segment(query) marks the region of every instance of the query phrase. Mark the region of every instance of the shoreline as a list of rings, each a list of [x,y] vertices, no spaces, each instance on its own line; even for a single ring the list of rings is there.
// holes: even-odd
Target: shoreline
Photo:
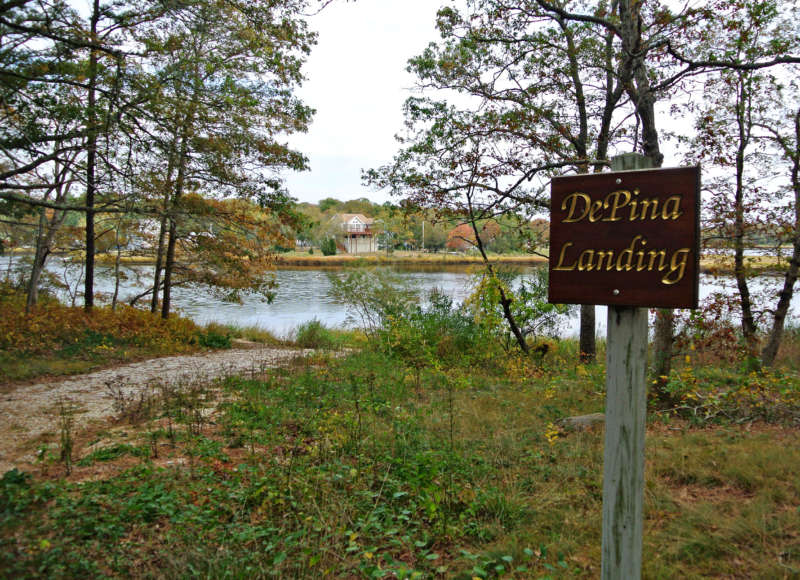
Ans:
[[[378,253],[359,255],[339,254],[328,256],[293,253],[285,254],[276,254],[275,264],[276,268],[318,268],[329,269],[360,267],[391,266],[429,268],[479,266],[484,262],[480,256],[461,254],[433,253],[423,253],[399,251],[389,255]],[[788,267],[788,260],[777,261],[773,256],[749,256],[747,266],[754,276],[782,276]],[[703,256],[700,260],[700,273],[715,275],[732,276],[734,272],[733,257]],[[548,261],[547,257],[536,255],[494,255],[489,257],[492,264],[511,266],[526,266],[535,267],[547,265]],[[152,256],[140,255],[121,256],[121,264],[127,266],[145,266],[154,264]],[[117,257],[107,254],[98,254],[96,259],[98,264],[106,266],[112,265]],[[32,252],[17,250],[9,254],[16,256],[32,255]]]

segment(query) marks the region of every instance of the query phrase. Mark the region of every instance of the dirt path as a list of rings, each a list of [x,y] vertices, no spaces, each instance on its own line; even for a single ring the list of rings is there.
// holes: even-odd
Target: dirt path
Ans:
[[[256,373],[266,368],[277,366],[291,359],[312,352],[295,349],[267,348],[250,348],[159,358],[120,366],[83,375],[34,384],[3,388],[0,397],[0,475],[15,467],[28,470],[35,462],[38,447],[43,443],[51,444],[58,441],[60,403],[68,404],[74,411],[74,429],[79,429],[93,422],[104,421],[113,414],[113,400],[109,383],[129,396],[155,382],[168,383],[208,380],[236,373]]]

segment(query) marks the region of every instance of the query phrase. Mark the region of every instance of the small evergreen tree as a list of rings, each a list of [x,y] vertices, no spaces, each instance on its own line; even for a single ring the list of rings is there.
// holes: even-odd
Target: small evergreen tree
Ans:
[[[326,256],[335,255],[337,250],[336,245],[335,239],[331,238],[325,238],[320,244],[320,249],[322,253]]]

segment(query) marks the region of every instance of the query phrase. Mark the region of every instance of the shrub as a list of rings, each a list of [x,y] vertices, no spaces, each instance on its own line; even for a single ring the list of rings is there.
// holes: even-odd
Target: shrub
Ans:
[[[531,276],[520,280],[515,284],[518,273],[512,269],[496,269],[494,276],[485,271],[477,274],[475,289],[466,301],[465,305],[477,320],[491,333],[501,339],[507,350],[516,342],[508,326],[501,303],[501,288],[507,298],[511,298],[511,311],[521,333],[535,344],[540,343],[537,339],[546,336],[555,337],[562,326],[574,310],[574,306],[549,303],[547,298],[548,272],[543,268],[537,268]]]
[[[704,363],[717,363],[721,362],[732,364],[742,359],[746,354],[739,331],[734,322],[741,315],[737,297],[718,292],[712,294],[703,300],[698,309],[692,310],[678,311],[676,318],[677,333],[675,337],[676,353],[693,351],[693,356],[698,357]]]
[[[323,255],[326,256],[335,255],[337,251],[335,239],[331,238],[327,238],[320,243],[320,249]]]
[[[197,338],[199,344],[204,347],[208,348],[223,349],[229,349],[232,345],[230,335],[217,332],[213,330],[208,330],[207,332],[199,334]]]
[[[0,291],[0,310],[4,314],[0,319],[0,349],[17,354],[57,354],[64,350],[69,355],[76,353],[86,353],[100,348],[133,346],[156,351],[186,349],[195,341],[200,329],[191,320],[174,316],[165,320],[154,314],[125,305],[118,306],[116,310],[106,307],[96,307],[89,317],[82,308],[66,306],[55,300],[45,299],[29,313],[25,313],[25,298],[23,293],[10,291],[6,288]]]
[[[428,305],[415,305],[389,315],[379,334],[383,348],[394,355],[399,356],[412,366],[425,366],[436,361],[451,363],[468,364],[472,361],[483,359],[492,349],[495,340],[469,314],[454,304],[451,298],[439,290],[435,289],[427,297]]]
[[[329,294],[333,299],[345,304],[348,310],[348,322],[357,325],[370,335],[374,335],[390,316],[400,315],[412,308],[417,301],[417,295],[401,278],[388,270],[358,268],[339,275],[331,273],[328,277],[331,287]]]
[[[327,349],[339,346],[339,341],[334,333],[326,327],[317,319],[313,319],[298,326],[296,333],[295,343],[302,348],[314,348]]]

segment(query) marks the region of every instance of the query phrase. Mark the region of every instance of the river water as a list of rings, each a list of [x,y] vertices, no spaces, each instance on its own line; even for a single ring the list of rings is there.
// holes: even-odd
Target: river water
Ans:
[[[202,286],[178,287],[173,290],[173,302],[176,309],[199,323],[216,322],[241,326],[259,326],[280,337],[287,337],[301,323],[316,319],[328,326],[335,327],[349,326],[346,306],[330,297],[330,276],[342,271],[314,268],[288,268],[276,270],[277,292],[272,304],[255,297],[245,297],[241,303],[225,302],[211,290]],[[473,278],[468,268],[450,268],[444,269],[391,268],[412,287],[423,295],[430,290],[438,288],[460,303],[471,291]],[[124,301],[145,289],[152,279],[152,268],[147,266],[132,266],[124,269],[125,279],[121,282],[120,300]],[[713,292],[736,293],[732,279],[701,276],[700,301]],[[71,268],[57,258],[51,260],[48,270],[73,287],[82,287],[77,266]],[[113,290],[113,272],[108,268],[100,267],[97,273],[96,290],[109,296]],[[782,284],[782,278],[762,277],[753,285],[755,289],[775,293]],[[562,336],[576,336],[578,332],[578,314],[564,321],[561,332]],[[597,306],[597,331],[599,336],[605,336],[606,307]],[[796,293],[793,301],[792,316],[787,322],[797,324],[800,299]],[[519,268],[520,277],[532,276],[533,267]],[[61,290],[59,297],[69,304],[71,298],[69,290]]]

